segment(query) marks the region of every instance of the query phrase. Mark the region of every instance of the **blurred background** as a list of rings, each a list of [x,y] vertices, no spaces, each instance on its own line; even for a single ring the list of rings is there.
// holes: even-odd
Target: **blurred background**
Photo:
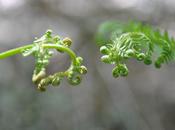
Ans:
[[[109,20],[117,20],[123,22],[131,20],[143,21],[163,30],[168,30],[171,36],[175,36],[175,0],[0,0],[0,52],[30,43],[34,40],[34,37],[40,37],[48,29],[52,29],[54,34],[58,34],[62,37],[70,37],[73,41],[72,49],[79,55],[85,59],[84,62],[88,69],[88,74],[84,76],[82,83],[78,86],[72,87],[65,81],[57,88],[49,87],[46,92],[42,93],[37,91],[31,80],[34,67],[34,57],[23,58],[20,54],[0,61],[0,130],[175,130],[175,68],[173,63],[163,66],[160,70],[156,69],[152,66],[146,66],[142,63],[131,61],[128,66],[130,70],[129,77],[114,79],[111,73],[113,66],[100,62],[100,57],[99,48],[94,41],[94,37],[99,24]],[[48,72],[52,72],[66,69],[69,65],[69,57],[63,54],[55,56],[48,68]]]

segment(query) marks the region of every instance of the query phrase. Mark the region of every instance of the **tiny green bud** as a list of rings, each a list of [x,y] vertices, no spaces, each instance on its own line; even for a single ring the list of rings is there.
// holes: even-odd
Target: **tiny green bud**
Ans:
[[[135,55],[134,51],[132,49],[128,49],[126,52],[126,55],[129,57],[131,57]]]
[[[47,30],[46,33],[46,37],[50,38],[52,33],[52,30]]]
[[[119,72],[121,76],[125,76],[124,77],[128,75],[128,70],[120,70]]]
[[[145,54],[143,53],[139,53],[141,54],[137,54],[137,60],[141,61],[144,60],[145,56]]]
[[[86,74],[87,72],[87,68],[85,66],[81,66],[80,69],[80,73],[82,74]]]
[[[67,37],[63,39],[63,44],[68,47],[70,47],[72,43],[72,40],[69,38]]]
[[[42,92],[46,91],[46,90],[45,86],[43,86],[40,84],[39,83],[37,89]]]
[[[128,69],[125,64],[119,64],[118,69],[120,75],[123,76],[127,76],[128,74]]]
[[[105,63],[111,63],[111,60],[109,55],[105,55],[101,57],[101,61]]]
[[[68,80],[69,84],[73,85],[77,85],[80,84],[81,80],[82,80],[80,76],[79,75],[75,76],[71,75],[70,78],[68,75]]]
[[[155,67],[157,68],[161,68],[161,62],[157,61],[155,63]]]
[[[107,55],[105,54],[109,54],[109,50],[106,46],[102,46],[101,48],[100,46],[100,51],[101,53]]]
[[[146,57],[144,60],[144,62],[147,66],[148,65],[152,64],[152,61],[150,57]]]

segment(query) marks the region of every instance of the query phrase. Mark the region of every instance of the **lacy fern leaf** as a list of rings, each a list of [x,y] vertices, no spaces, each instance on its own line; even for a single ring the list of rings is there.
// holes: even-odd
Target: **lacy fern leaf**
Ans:
[[[97,35],[97,43],[101,46],[100,50],[102,54],[105,54],[100,58],[103,62],[116,65],[112,72],[114,77],[122,76],[126,76],[128,73],[128,69],[125,63],[126,60],[131,58],[135,58],[139,61],[143,61],[144,63],[148,65],[154,62],[156,68],[160,68],[163,63],[167,63],[175,59],[175,43],[174,39],[169,36],[167,31],[163,32],[162,34],[159,30],[152,27],[138,22],[134,22],[118,24],[118,22],[117,21],[115,25],[114,23],[116,22],[106,22],[100,26]],[[103,39],[104,35],[106,35],[107,34],[101,31],[102,30],[106,30],[104,31],[109,33],[108,36],[108,40],[107,38]],[[109,25],[113,25],[113,29],[110,28],[109,31],[106,31],[107,30]],[[109,41],[106,43],[104,42]]]

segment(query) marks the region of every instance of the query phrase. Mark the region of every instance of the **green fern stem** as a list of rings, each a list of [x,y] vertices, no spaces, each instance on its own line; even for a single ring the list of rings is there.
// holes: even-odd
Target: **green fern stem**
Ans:
[[[45,48],[51,49],[55,49],[59,51],[63,51],[69,54],[69,56],[70,56],[73,63],[74,64],[76,64],[76,54],[70,49],[61,45],[51,44],[43,44],[42,47]],[[24,50],[29,49],[31,49],[33,46],[33,44],[28,44],[30,45],[27,45],[13,49],[0,53],[0,59],[4,59],[11,56],[18,54],[21,54]]]
[[[13,49],[0,53],[0,59],[4,59],[11,56],[18,54],[21,54],[22,52],[22,50],[27,49],[29,49],[33,47],[33,46],[34,45],[31,44],[27,45]]]

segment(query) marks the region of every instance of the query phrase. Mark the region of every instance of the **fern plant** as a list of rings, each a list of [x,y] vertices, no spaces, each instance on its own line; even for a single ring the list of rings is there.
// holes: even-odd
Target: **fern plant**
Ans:
[[[167,63],[175,59],[175,40],[169,36],[168,37],[168,32],[160,32],[160,30],[154,28],[148,25],[136,22],[125,23],[111,22],[104,22],[99,28],[96,36],[97,43],[100,47],[100,52],[104,55],[100,58],[102,62],[116,65],[112,71],[113,77],[118,78],[116,77],[123,76],[127,76],[129,71],[126,65],[126,60],[134,58],[139,61],[143,61],[146,65],[150,65],[153,61],[156,68],[160,68],[162,64]],[[33,72],[32,80],[37,86],[38,90],[45,91],[47,86],[51,85],[54,86],[58,86],[63,78],[65,77],[71,85],[78,85],[82,79],[82,75],[87,73],[87,68],[82,65],[83,59],[82,57],[77,57],[76,55],[70,48],[72,42],[70,38],[66,38],[62,39],[58,36],[52,36],[52,31],[48,30],[41,38],[36,38],[32,44],[27,45],[10,50],[0,53],[0,59],[3,59],[12,56],[16,54],[22,54],[23,56],[27,56],[32,55],[35,59],[35,68]],[[46,67],[48,66],[50,58],[52,57],[54,52],[53,49],[56,49],[56,51],[61,53],[65,52],[68,53],[71,58],[71,65],[66,71],[62,72],[57,72],[51,75],[46,75]]]
[[[97,43],[101,46],[100,48],[100,52],[104,55],[100,58],[102,62],[115,65],[114,69],[112,71],[113,77],[118,78],[116,77],[123,76],[127,76],[129,71],[128,72],[128,68],[126,65],[126,60],[133,58],[137,59],[139,61],[143,61],[146,65],[150,65],[153,61],[156,68],[160,68],[162,64],[167,63],[175,59],[175,40],[172,38],[168,36],[168,32],[167,31],[163,32],[148,25],[137,22],[124,23],[112,22],[106,22],[101,25],[100,25],[99,29],[97,33]]]
[[[88,73],[87,72],[87,68],[81,64],[83,63],[83,57],[77,57],[76,55],[70,48],[72,42],[70,38],[66,38],[62,39],[58,36],[52,36],[52,32],[53,31],[49,30],[40,38],[36,38],[34,42],[31,44],[20,47],[0,53],[0,59],[3,59],[12,56],[16,54],[21,54],[26,57],[30,55],[34,56],[35,60],[35,68],[33,72],[33,75],[32,80],[37,86],[38,90],[43,91],[45,91],[47,86],[51,85],[54,86],[58,86],[63,78],[66,77],[68,81],[71,85],[77,85],[81,82],[82,76],[80,75]],[[51,75],[47,75],[46,72],[46,68],[49,63],[50,58],[52,57],[54,52],[53,49],[56,49],[56,51],[61,53],[65,52],[68,53],[71,59],[71,64],[70,66],[66,71],[62,72],[57,72]]]

